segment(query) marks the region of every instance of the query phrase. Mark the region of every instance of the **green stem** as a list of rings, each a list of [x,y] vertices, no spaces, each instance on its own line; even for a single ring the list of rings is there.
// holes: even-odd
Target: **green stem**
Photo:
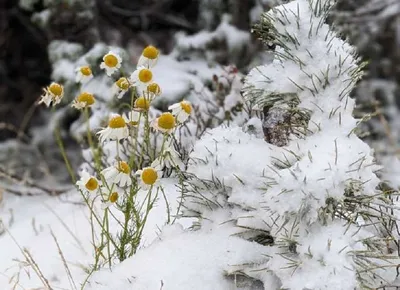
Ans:
[[[75,184],[76,182],[76,177],[73,169],[70,163],[67,155],[65,149],[61,136],[60,137],[59,127],[57,126],[54,132],[56,140],[57,143],[60,150],[60,152],[63,158],[69,174],[73,183]]]

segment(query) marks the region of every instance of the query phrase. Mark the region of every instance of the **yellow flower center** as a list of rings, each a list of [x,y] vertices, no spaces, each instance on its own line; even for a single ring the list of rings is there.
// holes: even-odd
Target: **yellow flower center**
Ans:
[[[49,89],[48,89],[53,95],[57,96],[61,96],[62,92],[63,92],[63,88],[60,84],[54,83],[52,83],[49,87]]]
[[[109,199],[109,200],[111,203],[115,203],[118,199],[119,196],[117,192],[114,192],[110,194]]]
[[[162,128],[167,130],[171,129],[175,127],[175,119],[173,115],[171,113],[167,112],[167,113],[160,114],[162,115],[158,118],[158,126]]]
[[[126,162],[122,161],[121,160],[118,164],[118,170],[121,172],[126,173],[124,174],[129,174],[131,170],[129,166]]]
[[[128,78],[122,77],[116,82],[116,84],[120,89],[124,90],[128,90],[129,86],[129,83],[127,79]]]
[[[144,97],[139,97],[135,102],[134,107],[140,109],[144,110],[148,110],[150,105],[149,101]]]
[[[146,168],[144,169],[143,170],[141,176],[142,181],[147,185],[153,185],[156,181],[158,177],[156,170],[155,170],[152,168]]]
[[[184,111],[188,114],[190,114],[192,110],[191,104],[190,103],[186,101],[182,101],[180,104],[183,111]]]
[[[105,56],[104,59],[105,64],[109,67],[116,67],[118,63],[118,60],[116,56],[111,54],[109,54]]]
[[[148,69],[141,69],[138,76],[140,81],[144,83],[146,83],[152,80],[152,72]]]
[[[85,185],[86,189],[88,189],[90,191],[96,190],[98,187],[98,181],[93,177],[91,177],[87,182]]]
[[[152,46],[148,46],[143,50],[142,55],[145,57],[151,59],[156,59],[158,57],[158,53],[159,53],[156,47]]]
[[[77,98],[77,102],[81,102],[86,103],[87,106],[93,105],[95,101],[94,95],[86,92],[82,92]]]
[[[120,116],[118,115],[119,116],[112,117],[109,121],[108,126],[113,129],[122,128],[126,126],[125,120]]]
[[[147,86],[147,92],[152,93],[156,95],[160,94],[161,93],[161,89],[159,85],[156,83],[152,83]]]
[[[92,71],[90,67],[88,66],[84,66],[80,68],[80,72],[83,74],[81,75],[88,76],[92,75]]]

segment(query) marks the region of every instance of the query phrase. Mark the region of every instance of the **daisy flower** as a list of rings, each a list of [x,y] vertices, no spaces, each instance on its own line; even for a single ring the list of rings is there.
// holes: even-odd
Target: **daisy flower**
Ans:
[[[140,178],[140,187],[145,190],[150,188],[153,186],[157,185],[157,184],[159,180],[162,176],[162,172],[159,167],[146,167],[141,170],[138,170],[135,174],[139,176]]]
[[[160,95],[161,95],[161,89],[159,85],[157,83],[153,82],[147,86],[147,93],[151,99]]]
[[[153,79],[153,74],[151,70],[145,67],[139,67],[131,74],[130,78],[130,82],[135,86],[136,86],[140,94],[147,91],[147,86],[152,83]]]
[[[134,111],[135,110],[131,111],[126,115],[123,115],[125,122],[131,126],[137,126],[139,125],[140,115],[141,115],[140,112]]]
[[[134,103],[134,109],[138,111],[147,111],[149,109],[150,105],[150,101],[144,97],[140,97],[136,99]]]
[[[91,78],[92,80],[93,76],[91,68],[88,66],[83,66],[76,69],[76,77],[75,81],[78,83],[83,83],[81,84],[88,82]]]
[[[119,193],[116,191],[114,191],[107,195],[105,200],[103,200],[103,202],[101,206],[103,210],[104,210],[115,204],[118,200],[119,196]]]
[[[176,118],[179,123],[182,123],[186,121],[190,115],[192,110],[192,108],[191,104],[187,101],[180,101],[182,102],[176,103],[168,107],[169,110],[172,110],[172,113]]]
[[[138,61],[137,67],[138,66],[143,66],[149,68],[151,68],[155,66],[157,62],[159,54],[159,52],[157,48],[153,46],[150,45],[145,48],[144,49]]]
[[[93,94],[87,93],[88,92],[83,92],[74,100],[71,106],[79,110],[84,108],[92,106],[95,102],[95,98],[94,98]]]
[[[89,194],[96,193],[99,187],[99,182],[96,177],[90,175],[87,171],[83,171],[81,174],[81,176],[80,180],[77,181],[76,184],[81,191]]]
[[[127,78],[123,77],[122,77],[119,79],[113,85],[112,90],[112,94],[113,96],[117,95],[117,99],[121,99],[125,93],[129,90],[130,84]]]
[[[130,174],[131,170],[129,166],[126,162],[122,161],[119,161],[112,166],[108,167],[101,171],[101,173],[104,177],[107,182],[107,183],[116,184],[122,187],[126,186],[130,186],[132,182],[131,179]]]
[[[121,67],[122,58],[117,54],[111,51],[110,51],[103,57],[103,61],[100,65],[100,69],[105,69],[107,75],[110,76]]]
[[[124,118],[117,114],[113,114],[109,120],[108,125],[107,127],[103,129],[98,132],[100,141],[103,142],[109,139],[113,140],[117,140],[117,141],[128,137],[129,133],[129,131],[126,123],[124,119]]]
[[[44,103],[48,108],[52,102],[53,107],[54,106],[61,102],[62,97],[63,99],[64,90],[63,86],[57,83],[54,82],[44,89],[44,93],[41,97],[39,104]]]
[[[171,113],[167,112],[166,113],[162,113],[158,118],[154,120],[152,124],[153,128],[161,132],[169,134],[174,130],[176,123],[175,118]]]
[[[176,167],[176,166],[181,167],[183,163],[182,162],[180,158],[178,153],[173,146],[172,142],[169,142],[169,143],[163,151],[160,157],[159,157],[155,160],[159,159],[159,161],[153,165],[156,166],[157,163],[161,165],[161,167],[165,167],[169,168]]]

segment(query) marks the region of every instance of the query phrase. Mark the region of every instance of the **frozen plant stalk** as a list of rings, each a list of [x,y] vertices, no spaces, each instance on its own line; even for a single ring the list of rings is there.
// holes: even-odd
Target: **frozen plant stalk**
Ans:
[[[396,277],[396,266],[398,262],[391,243],[391,229],[386,226],[391,216],[377,204],[390,205],[377,188],[380,182],[374,172],[381,168],[375,164],[372,150],[353,133],[359,122],[352,115],[355,103],[348,95],[362,75],[362,68],[353,48],[339,37],[324,21],[334,2],[326,0],[298,0],[277,7],[264,14],[260,23],[254,28],[263,41],[276,44],[274,62],[253,69],[247,77],[244,92],[248,102],[255,107],[285,110],[295,118],[288,118],[288,141],[280,144],[268,143],[263,140],[260,121],[252,119],[245,127],[216,128],[197,143],[191,156],[193,161],[188,170],[193,176],[185,202],[186,214],[199,217],[199,228],[214,230],[224,228],[231,235],[238,235],[250,241],[265,245],[267,261],[263,264],[227,267],[227,273],[241,273],[264,282],[264,289],[335,289],[352,290],[390,285]]]

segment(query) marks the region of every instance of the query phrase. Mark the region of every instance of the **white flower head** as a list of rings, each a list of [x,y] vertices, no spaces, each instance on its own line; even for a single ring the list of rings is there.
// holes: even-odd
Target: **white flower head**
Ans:
[[[151,70],[145,67],[141,66],[142,67],[139,67],[131,74],[130,79],[131,84],[137,88],[139,95],[140,95],[144,94],[147,90],[147,86],[153,82],[153,74]]]
[[[123,161],[118,161],[112,166],[108,167],[101,171],[101,173],[104,177],[108,185],[109,184],[115,184],[121,186],[119,187],[130,186],[132,182],[130,174],[131,173],[131,169],[129,165],[125,162]]]
[[[176,118],[179,123],[182,123],[186,121],[190,115],[192,110],[192,108],[191,104],[187,101],[181,101],[181,102],[170,105],[168,109],[172,111],[172,113]]]
[[[178,153],[175,149],[172,143],[173,142],[169,142],[163,150],[159,157],[156,158],[153,162],[151,166],[154,167],[158,167],[163,168],[164,166],[168,168],[177,167],[183,167],[183,164],[180,158]]]
[[[114,190],[108,194],[104,195],[103,196],[101,207],[103,210],[107,209],[111,206],[116,204],[121,194],[120,190]]]
[[[136,99],[134,105],[134,109],[137,111],[143,112],[144,111],[148,111],[150,106],[150,100],[143,96]]]
[[[151,167],[146,167],[142,169],[137,171],[135,174],[139,176],[140,180],[139,183],[141,188],[145,190],[149,189],[152,187],[156,186],[159,182],[159,180],[162,176],[162,172],[160,167],[155,167],[149,166]]]
[[[53,107],[54,106],[61,102],[62,99],[64,94],[64,90],[63,86],[57,83],[54,82],[44,89],[44,93],[38,103],[40,103],[38,104],[44,103],[48,108],[52,102]]]
[[[126,123],[123,117],[122,117],[118,114],[113,114],[110,118],[107,127],[97,132],[100,141],[103,142],[110,139],[111,140],[119,140],[127,138],[129,135],[129,131]]]
[[[130,84],[128,79],[124,77],[121,77],[113,84],[112,89],[112,95],[114,96],[116,95],[118,99],[121,99],[124,95],[129,89],[130,88]]]
[[[81,191],[85,193],[89,193],[90,194],[95,193],[98,191],[100,184],[96,177],[90,175],[87,171],[83,171],[81,174],[81,176],[80,180],[77,181],[76,184]]]
[[[93,76],[91,68],[88,66],[83,66],[76,69],[76,76],[75,81],[78,83],[82,83],[82,84],[86,83],[93,78]]]
[[[84,108],[92,106],[95,102],[95,98],[94,98],[93,94],[87,93],[88,92],[83,92],[74,100],[71,106],[79,110]]]
[[[103,57],[103,61],[100,65],[100,69],[105,69],[107,75],[110,76],[116,71],[120,69],[122,61],[122,59],[118,54],[111,51],[110,51]]]
[[[140,124],[139,123],[141,115],[141,113],[137,111],[133,110],[128,113],[125,115],[124,113],[123,117],[126,123],[130,125],[131,126],[136,127]]]
[[[161,95],[161,89],[159,85],[156,83],[154,82],[150,84],[147,87],[146,91],[149,98],[151,100],[156,97]]]
[[[157,118],[152,122],[152,126],[154,129],[163,133],[169,134],[173,132],[175,128],[176,124],[175,118],[171,113],[167,112],[163,113]]]
[[[158,59],[159,53],[158,49],[155,47],[150,45],[145,48],[144,49],[138,61],[138,62],[137,66],[141,66],[145,67],[150,68],[154,67],[156,64]]]

